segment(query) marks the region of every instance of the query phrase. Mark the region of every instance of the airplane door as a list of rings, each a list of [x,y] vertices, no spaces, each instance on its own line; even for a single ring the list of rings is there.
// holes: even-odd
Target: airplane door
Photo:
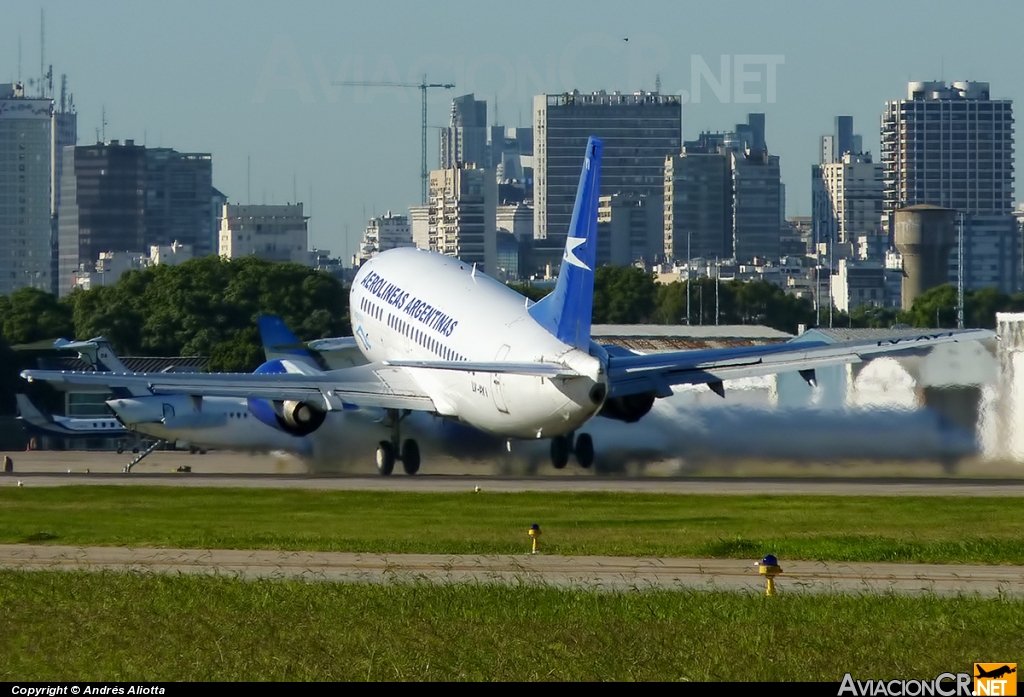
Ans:
[[[498,410],[503,413],[509,414],[503,390],[503,374],[499,373],[492,373],[492,391],[495,404]],[[503,345],[496,354],[495,361],[500,362],[505,360],[510,350],[510,345]]]
[[[172,405],[164,402],[163,407],[163,415],[165,423],[170,419],[174,417],[175,413],[174,409]]]

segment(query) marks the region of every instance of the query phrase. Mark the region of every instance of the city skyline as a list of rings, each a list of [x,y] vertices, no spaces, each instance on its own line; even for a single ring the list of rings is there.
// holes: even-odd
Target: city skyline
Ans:
[[[908,80],[979,80],[991,83],[993,100],[1024,98],[1024,77],[1015,72],[1013,30],[1024,9],[1003,1],[972,4],[975,21],[951,22],[936,4],[867,2],[853,8],[796,2],[765,10],[759,2],[733,2],[717,6],[713,14],[697,3],[565,4],[544,8],[529,2],[512,7],[450,3],[443,21],[430,8],[409,3],[385,3],[372,8],[308,2],[293,8],[222,1],[190,16],[173,8],[111,1],[80,6],[67,2],[22,2],[6,9],[4,47],[0,51],[0,81],[33,78],[39,73],[39,9],[45,9],[45,63],[54,67],[56,85],[65,72],[79,112],[79,144],[91,144],[105,111],[107,137],[213,155],[213,184],[235,203],[306,203],[312,244],[342,257],[353,254],[368,218],[388,210],[402,211],[419,202],[419,90],[337,87],[332,82],[355,79],[416,82],[425,71],[430,81],[455,82],[456,88],[429,93],[428,164],[437,167],[437,131],[448,123],[452,97],[472,92],[488,102],[488,120],[505,126],[532,126],[531,98],[545,92],[654,89],[658,77],[662,93],[684,95],[682,139],[695,139],[701,130],[726,131],[752,111],[766,113],[768,149],[780,156],[788,216],[810,215],[810,166],[818,161],[819,135],[830,132],[834,115],[850,114],[864,137],[864,149],[878,156],[878,125],[887,100],[902,98]],[[722,78],[723,63],[729,69],[729,86]],[[342,234],[349,227],[347,253]]]

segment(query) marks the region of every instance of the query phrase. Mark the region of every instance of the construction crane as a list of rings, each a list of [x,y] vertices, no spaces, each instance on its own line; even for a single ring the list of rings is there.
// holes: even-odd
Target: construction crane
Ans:
[[[421,204],[427,204],[428,188],[427,147],[427,90],[432,88],[451,89],[455,87],[454,83],[428,83],[425,75],[420,83],[381,82],[365,81],[336,81],[332,83],[341,86],[418,88],[421,92],[422,100],[421,145]]]

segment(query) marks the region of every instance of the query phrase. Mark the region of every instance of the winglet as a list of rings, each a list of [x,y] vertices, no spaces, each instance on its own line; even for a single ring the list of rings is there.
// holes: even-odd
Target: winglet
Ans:
[[[601,139],[591,136],[588,142],[561,267],[554,291],[529,309],[530,315],[560,340],[581,350],[589,350],[593,301],[594,269],[596,265],[597,231],[597,211],[600,192],[600,170],[603,145]]]

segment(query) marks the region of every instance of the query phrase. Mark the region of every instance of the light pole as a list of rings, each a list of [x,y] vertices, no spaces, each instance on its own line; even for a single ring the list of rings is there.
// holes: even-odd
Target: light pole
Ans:
[[[963,273],[964,267],[963,254],[964,256],[963,233],[963,212],[958,214],[959,221],[958,230],[958,267],[957,290],[958,294],[957,307],[957,329],[964,329],[964,277]]]
[[[719,290],[720,268],[720,261],[716,256],[715,295],[715,326],[719,325]]]
[[[691,269],[691,232],[689,228],[687,230],[687,262],[686,299],[686,324],[691,325],[690,314],[690,295]]]

